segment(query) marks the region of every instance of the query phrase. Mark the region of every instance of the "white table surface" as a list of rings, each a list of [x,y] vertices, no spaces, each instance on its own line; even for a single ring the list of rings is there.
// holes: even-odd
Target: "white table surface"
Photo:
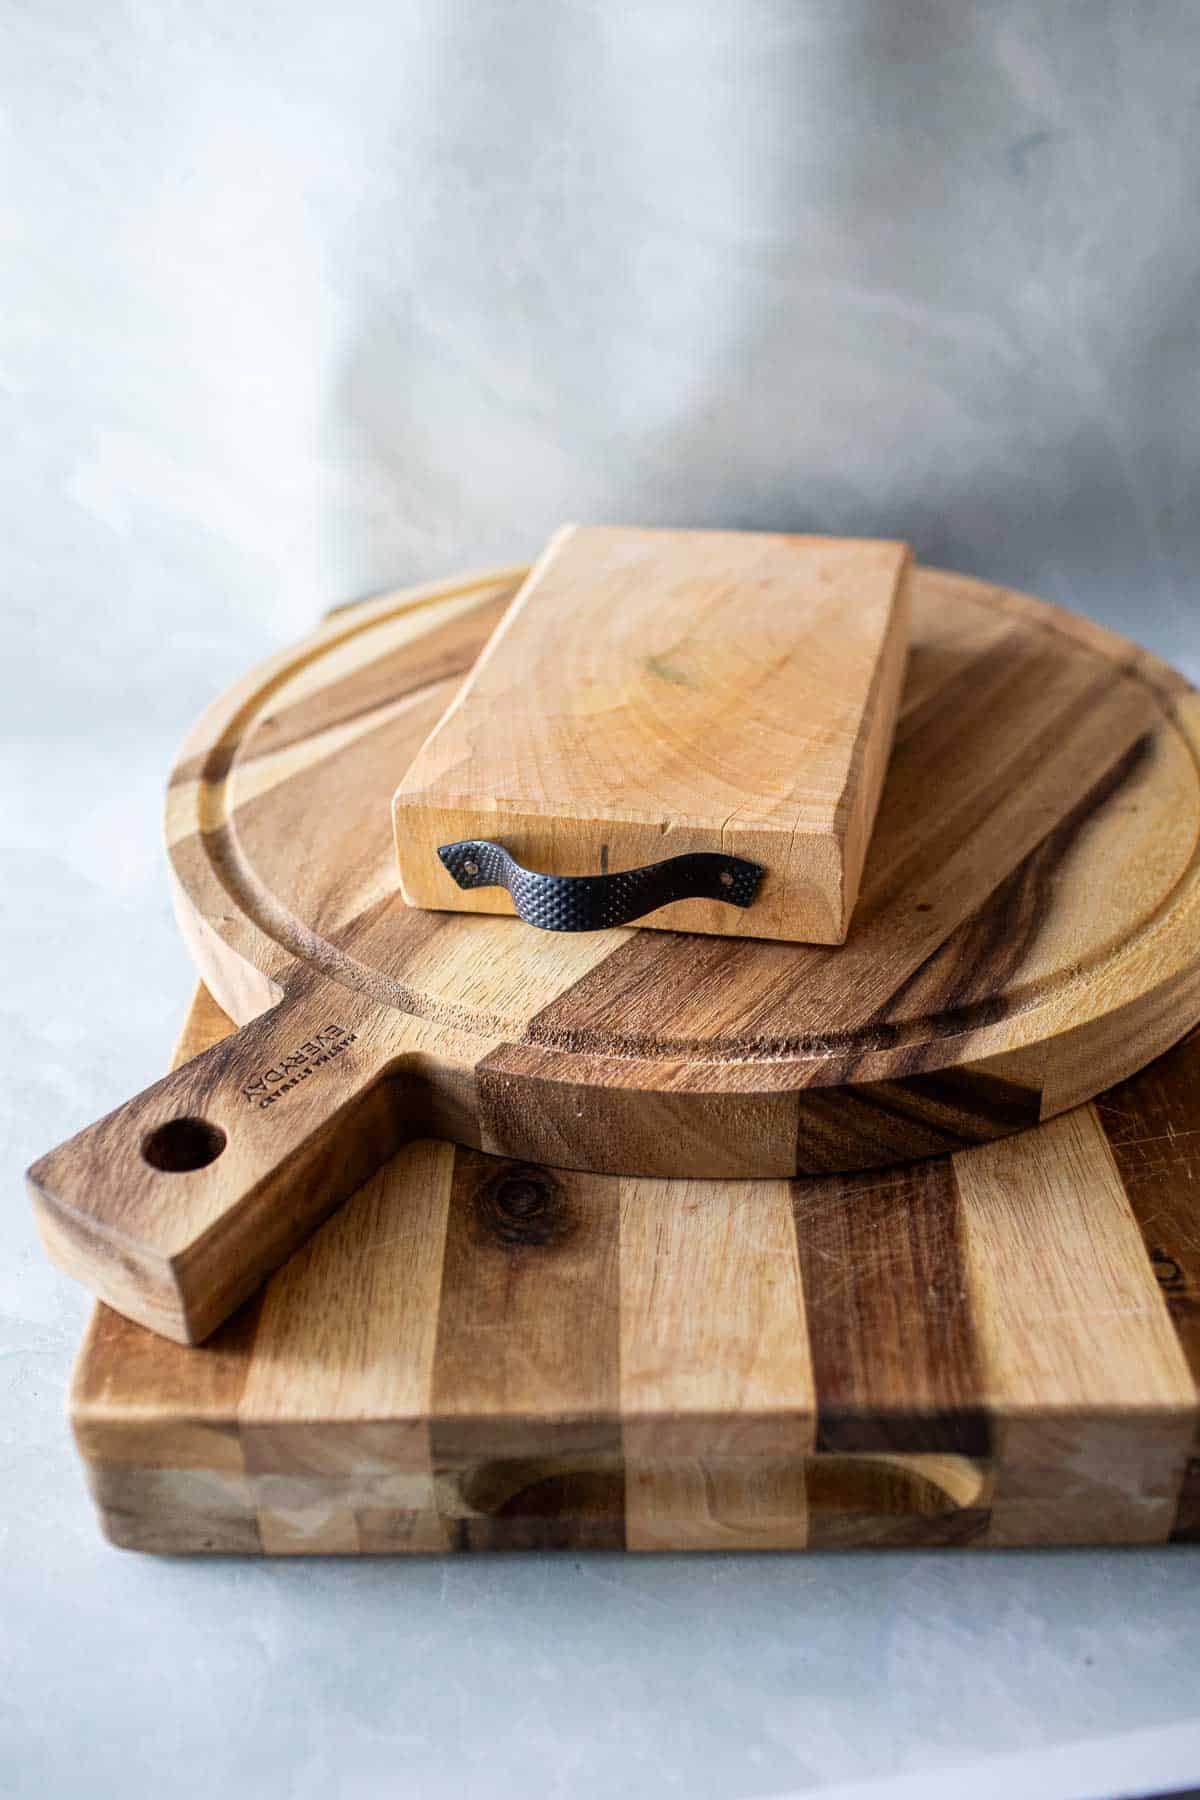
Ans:
[[[19,1177],[29,1160],[160,1073],[192,982],[169,912],[158,828],[161,778],[201,705],[255,659],[306,630],[323,606],[385,584],[524,555],[564,517],[905,534],[924,559],[1036,590],[1140,636],[1199,676],[1200,193],[1195,182],[1200,11],[1181,0],[1048,7],[1033,0],[658,0],[646,8],[575,0],[362,0],[352,8],[197,0],[5,0],[0,68],[0,573],[0,1124],[8,1182],[0,1256],[0,1795],[320,1800],[385,1795],[985,1796],[1141,1794],[1200,1783],[1200,1555],[1193,1551],[624,1558],[612,1554],[259,1563],[136,1558],[101,1541],[63,1418],[66,1382],[89,1302],[40,1255]]]

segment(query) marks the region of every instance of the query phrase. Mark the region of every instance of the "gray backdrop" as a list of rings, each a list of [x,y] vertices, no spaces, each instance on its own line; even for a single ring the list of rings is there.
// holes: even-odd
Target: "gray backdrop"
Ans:
[[[339,7],[267,0],[8,0],[0,6],[2,681],[3,1124],[9,1174],[0,1287],[0,1793],[340,1793],[762,1794],[913,1773],[1019,1751],[995,1791],[1055,1792],[1092,1743],[1101,1793],[1196,1777],[1197,1566],[1191,1555],[523,1562],[205,1567],[122,1558],[98,1543],[60,1414],[85,1302],[37,1253],[16,1178],[21,1164],[158,1073],[188,985],[157,850],[158,787],[176,740],[212,693],[331,604],[384,585],[531,552],[563,517],[904,534],[924,559],[1028,587],[1137,634],[1199,676],[1197,422],[1200,411],[1200,6],[1180,0],[818,0],[475,0],[364,0]],[[950,1791],[985,1792],[979,1768]]]

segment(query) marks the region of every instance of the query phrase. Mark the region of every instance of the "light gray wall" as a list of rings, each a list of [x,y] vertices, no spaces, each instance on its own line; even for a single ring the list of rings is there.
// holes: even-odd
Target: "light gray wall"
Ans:
[[[1200,368],[1200,8],[1186,0],[818,0],[567,0],[371,0],[347,7],[156,0],[31,0],[4,9],[6,260],[2,330],[5,584],[36,650],[40,681],[16,693],[16,715],[38,726],[46,685],[86,708],[104,685],[174,723],[205,696],[212,647],[222,668],[300,630],[324,605],[394,581],[530,551],[564,516],[906,534],[925,559],[1029,587],[1135,629],[1167,654],[1196,659]]]
[[[1200,5],[1186,0],[354,0],[0,0],[0,1123],[7,1202],[0,1228],[0,1791],[15,1796],[243,1796],[774,1794],[908,1772],[907,1794],[1141,1792],[1199,1780],[1200,1570],[1181,1556],[475,1560],[405,1567],[198,1565],[122,1558],[99,1542],[61,1411],[87,1300],[40,1256],[17,1180],[19,1167],[160,1073],[191,976],[170,917],[158,833],[161,780],[176,741],[210,695],[333,603],[390,583],[529,553],[564,516],[905,534],[924,558],[1034,589],[1136,632],[1200,676],[1197,471],[1200,363]]]

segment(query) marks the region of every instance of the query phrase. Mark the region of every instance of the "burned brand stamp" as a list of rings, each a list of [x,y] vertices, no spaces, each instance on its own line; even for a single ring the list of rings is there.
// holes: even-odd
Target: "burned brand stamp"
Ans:
[[[337,1057],[356,1041],[358,1035],[340,1024],[331,1024],[314,1033],[310,1038],[270,1068],[255,1073],[242,1087],[243,1098],[262,1109],[273,1105]]]

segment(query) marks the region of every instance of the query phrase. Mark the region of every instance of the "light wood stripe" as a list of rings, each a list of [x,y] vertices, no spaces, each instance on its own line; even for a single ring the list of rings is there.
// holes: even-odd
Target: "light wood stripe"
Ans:
[[[422,995],[438,996],[453,984],[457,1009],[472,1016],[475,1027],[488,1034],[521,1036],[531,1018],[555,997],[601,963],[632,934],[622,929],[575,934],[539,932],[515,926],[512,920],[492,915],[465,915],[454,920],[454,929],[431,936],[403,958],[402,977],[407,987]]]
[[[988,1542],[1163,1542],[1170,1534],[1195,1420],[1195,1391],[1104,1134],[1091,1107],[1080,1109],[1023,1136],[960,1154],[954,1160],[964,1216],[968,1268],[987,1399],[998,1422],[999,1472]]]
[[[807,1537],[803,1460],[814,1444],[815,1395],[787,1182],[701,1183],[627,1180],[621,1185],[621,1312],[620,1403],[626,1472],[626,1540],[629,1548],[802,1547]]]
[[[1195,1106],[1200,1089],[1200,1033],[1196,1033],[1134,1080],[1122,1084],[1096,1102],[1097,1113],[1141,1231],[1144,1245],[1195,1385],[1200,1388],[1200,1202],[1200,1127]],[[1200,1414],[1171,1536],[1182,1541],[1200,1541]]]
[[[237,1413],[248,1473],[339,1476],[333,1501],[319,1489],[296,1504],[259,1511],[265,1549],[357,1549],[354,1502],[381,1499],[377,1477],[385,1475],[388,1500],[402,1513],[430,1516],[435,1513],[429,1430],[437,1317],[454,1157],[449,1145],[424,1142],[407,1147],[281,1268],[268,1287]]]

